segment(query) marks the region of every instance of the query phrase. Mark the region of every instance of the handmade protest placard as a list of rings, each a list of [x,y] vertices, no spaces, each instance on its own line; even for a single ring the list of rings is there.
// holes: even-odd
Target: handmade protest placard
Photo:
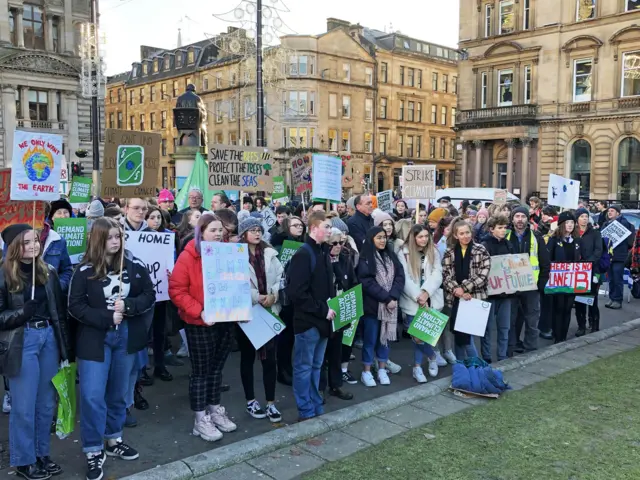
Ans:
[[[270,241],[271,233],[270,235],[269,231],[277,222],[277,218],[275,213],[269,208],[264,208],[261,213],[262,217],[262,224],[264,231],[263,237],[266,242]]]
[[[454,330],[461,332],[480,337],[484,337],[491,307],[491,303],[473,298],[469,300],[460,300],[455,322]]]
[[[292,258],[295,253],[304,243],[289,240],[285,240],[282,245],[279,256],[279,259],[282,265],[286,265],[287,262]]]
[[[272,174],[273,165],[272,154],[269,150],[263,147],[254,148],[241,146],[242,147],[219,145],[215,145],[209,150],[208,161],[208,190],[236,190],[248,193],[254,193],[260,191],[272,192],[274,178]]]
[[[406,165],[402,167],[403,191],[403,198],[408,199],[431,199],[435,198],[436,186],[436,166],[432,165]]]
[[[612,248],[614,248],[621,244],[625,239],[631,235],[631,232],[620,223],[616,220],[615,220],[601,230],[601,236],[604,238],[608,238],[612,243]]]
[[[217,322],[248,321],[252,319],[252,306],[250,280],[248,248],[246,244],[211,242],[201,242],[201,248],[203,276],[205,323],[210,325]]]
[[[354,322],[347,328],[343,331],[343,337],[342,344],[348,346],[352,346],[359,321],[359,319],[358,319]]]
[[[11,168],[11,200],[24,201],[38,200],[43,201],[54,201],[60,198],[59,192],[63,159],[62,147],[63,143],[62,136],[44,133],[15,130]]]
[[[141,260],[146,265],[155,289],[156,297],[157,302],[169,300],[168,289],[168,279],[167,270],[172,271],[174,266],[175,244],[175,233],[167,232],[157,232],[125,231],[125,246],[133,255]]]
[[[312,197],[338,202],[342,199],[342,188],[341,184],[342,178],[342,162],[340,158],[322,154],[313,154],[312,159]]]
[[[54,229],[61,237],[65,239],[68,253],[72,263],[79,264],[86,251],[87,231],[87,218],[57,218],[54,223]]]
[[[386,190],[377,194],[377,198],[378,208],[383,211],[390,214],[393,210],[393,190]]]
[[[580,182],[576,180],[568,179],[558,175],[550,174],[549,179],[547,201],[548,205],[557,206],[569,209],[576,209],[578,206],[580,186]]]
[[[412,321],[407,333],[430,345],[435,347],[449,319],[449,317],[439,311],[432,309],[419,308]]]
[[[551,263],[550,274],[548,282],[545,288],[545,293],[550,294],[587,294],[591,291],[592,264],[588,262],[573,262],[571,263]]]
[[[10,200],[11,182],[11,169],[0,169],[0,232],[9,225],[22,223],[31,224],[33,219],[33,202],[16,201]],[[35,202],[36,214],[36,220],[35,229],[42,229],[44,224],[45,203],[40,201]]]
[[[335,311],[336,315],[332,323],[334,332],[356,321],[364,314],[362,294],[362,285],[358,284],[357,286],[327,301],[329,308]]]
[[[280,176],[276,176],[273,180],[273,186],[272,201],[278,201],[283,204],[289,202],[288,194],[285,182],[284,177]]]
[[[592,296],[576,296],[575,298],[575,302],[584,304],[589,306],[593,306],[595,302],[594,297]]]
[[[75,176],[72,181],[68,199],[72,206],[86,204],[91,201],[91,189],[93,181],[92,178]]]
[[[102,173],[101,190],[102,197],[114,197],[125,198],[138,197],[143,198],[156,196],[156,187],[158,183],[158,174],[160,163],[160,155],[161,135],[147,132],[111,129],[106,129],[105,134],[104,157]]]
[[[238,324],[252,344],[257,351],[273,338],[281,333],[285,328],[285,324],[275,315],[269,310],[264,308],[261,304],[257,304],[252,307],[252,319],[248,322],[241,322]]]
[[[491,257],[491,268],[488,279],[489,280],[488,291],[489,295],[510,294],[525,291],[533,291],[537,289],[537,285],[530,262],[529,255],[525,253],[526,254],[499,255]]]
[[[506,190],[495,190],[494,195],[494,199],[493,203],[498,204],[506,204],[507,202],[508,191]]]
[[[312,171],[311,164],[311,155],[303,155],[294,157],[291,161],[292,174],[293,178],[293,183],[296,195],[300,195],[312,189],[311,176]]]

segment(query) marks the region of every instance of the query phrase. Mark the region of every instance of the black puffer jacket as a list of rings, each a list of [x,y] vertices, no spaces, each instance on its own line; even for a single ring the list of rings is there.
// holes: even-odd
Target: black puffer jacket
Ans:
[[[585,232],[580,239],[580,254],[583,261],[592,263],[592,270],[593,274],[599,273],[599,263],[602,256],[604,247],[601,235],[599,231],[593,228],[592,224],[588,224]]]
[[[493,235],[489,235],[482,243],[485,247],[491,256],[503,255],[507,255],[516,253],[512,243],[508,242],[505,237],[505,239],[499,240],[495,237]]]
[[[24,325],[29,319],[25,317],[23,312],[24,302],[23,292],[11,293],[6,283],[4,270],[0,267],[0,374],[10,377],[18,375],[21,369],[24,338]],[[67,317],[67,310],[56,270],[49,266],[49,279],[45,287],[47,295],[49,312],[60,354],[61,360],[71,360],[69,349]]]

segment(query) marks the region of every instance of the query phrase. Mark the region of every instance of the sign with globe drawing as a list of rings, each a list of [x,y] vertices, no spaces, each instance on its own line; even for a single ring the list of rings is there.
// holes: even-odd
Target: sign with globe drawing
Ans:
[[[160,156],[161,135],[156,133],[111,129],[106,129],[105,134],[105,145],[102,169],[101,196],[107,198],[113,197],[126,198],[136,197],[141,198],[153,197],[158,179]]]
[[[62,148],[63,142],[62,136],[58,135],[35,132],[16,130],[14,136],[12,162],[11,189],[10,198],[14,200],[31,201],[31,200],[52,201],[59,199],[59,190],[63,158]]]

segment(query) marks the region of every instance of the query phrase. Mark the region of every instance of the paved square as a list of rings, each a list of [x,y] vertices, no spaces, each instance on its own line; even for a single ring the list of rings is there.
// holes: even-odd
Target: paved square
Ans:
[[[379,415],[379,417],[406,428],[415,428],[434,421],[441,417],[440,415],[421,409],[411,405],[406,405]]]
[[[298,444],[297,446],[311,453],[328,461],[335,461],[348,456],[370,446],[371,444],[340,431],[333,431]]]
[[[352,436],[370,443],[373,444],[378,444],[386,439],[397,435],[406,431],[407,429],[396,424],[375,416],[354,423],[342,430],[344,432]]]
[[[291,480],[305,473],[318,468],[323,465],[325,461],[309,453],[297,446],[292,446],[247,461],[248,464],[253,466],[265,473],[276,480]],[[235,480],[230,477],[231,480]]]
[[[259,471],[255,468],[245,463],[241,463],[198,478],[201,480],[253,480],[260,479],[269,480],[271,477]]]
[[[471,404],[457,399],[449,395],[440,394],[436,396],[413,403],[413,405],[419,408],[427,410],[441,416],[445,416],[453,414],[471,407]]]

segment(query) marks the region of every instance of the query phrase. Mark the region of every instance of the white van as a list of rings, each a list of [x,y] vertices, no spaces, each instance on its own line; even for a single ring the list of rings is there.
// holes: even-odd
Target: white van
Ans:
[[[487,203],[493,203],[495,192],[501,189],[491,188],[481,188],[469,187],[467,188],[450,188],[438,190],[437,189],[435,203],[437,204],[441,198],[446,196],[451,198],[451,203],[455,208],[459,209],[463,200],[467,200],[471,202],[475,200],[481,200],[483,208]],[[517,196],[508,192],[507,195],[507,203],[523,204]]]

